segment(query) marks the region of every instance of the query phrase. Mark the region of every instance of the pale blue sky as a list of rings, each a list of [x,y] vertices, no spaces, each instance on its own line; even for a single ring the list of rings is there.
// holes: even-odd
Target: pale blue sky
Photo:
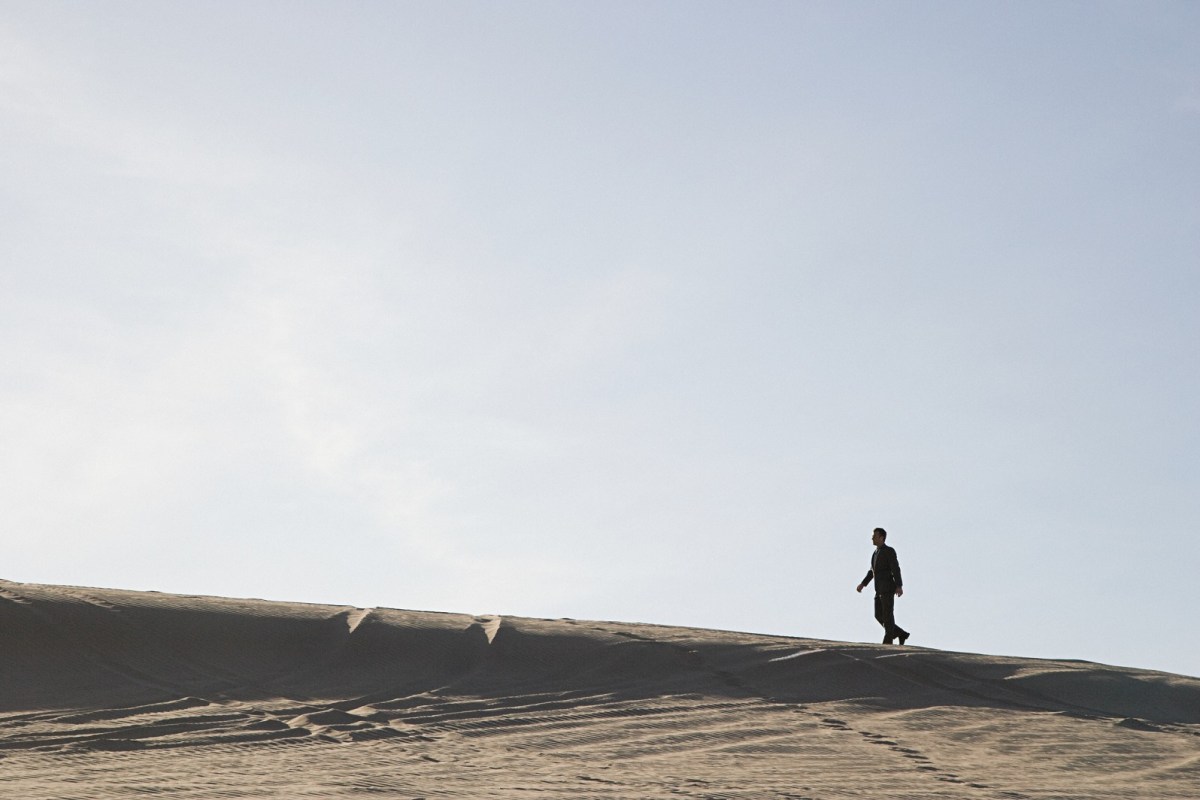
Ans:
[[[868,597],[853,591],[868,566],[871,527],[888,527],[908,588],[896,611],[918,645],[1000,654],[1078,658],[1200,675],[1195,581],[1200,529],[1200,362],[1200,6],[1193,3],[758,3],[0,2],[0,526],[8,543],[0,575],[13,580],[450,611],[656,622],[860,641],[878,639]]]

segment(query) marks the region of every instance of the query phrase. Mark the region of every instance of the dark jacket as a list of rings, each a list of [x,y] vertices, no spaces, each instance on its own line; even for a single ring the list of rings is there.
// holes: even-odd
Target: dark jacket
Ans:
[[[874,578],[876,594],[892,594],[903,585],[899,563],[895,550],[887,545],[882,543],[876,550],[872,556],[872,567],[862,582],[864,585],[869,584]]]

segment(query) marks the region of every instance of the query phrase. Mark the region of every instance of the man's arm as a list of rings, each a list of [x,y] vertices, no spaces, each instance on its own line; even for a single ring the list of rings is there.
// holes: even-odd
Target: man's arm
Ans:
[[[856,591],[861,593],[864,588],[870,583],[873,578],[873,570],[868,570],[867,574],[857,587]]]
[[[896,588],[896,595],[900,597],[903,593],[903,582],[898,557],[894,549],[891,549],[891,568]]]

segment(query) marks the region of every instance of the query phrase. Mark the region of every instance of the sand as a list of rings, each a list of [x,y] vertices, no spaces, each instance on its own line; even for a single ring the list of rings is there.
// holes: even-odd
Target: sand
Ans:
[[[1075,661],[1051,661],[627,623],[482,616],[23,584],[0,581],[0,798],[93,800],[164,795],[174,798],[842,798],[1200,798],[1200,679]]]

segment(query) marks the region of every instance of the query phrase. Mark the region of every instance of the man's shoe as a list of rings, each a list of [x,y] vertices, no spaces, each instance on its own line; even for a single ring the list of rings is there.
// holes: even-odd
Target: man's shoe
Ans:
[[[906,642],[910,635],[908,632],[901,632],[898,636],[898,640],[899,645],[904,645]]]
[[[883,640],[883,643],[889,645],[893,644],[893,640],[892,638],[888,638]]]

